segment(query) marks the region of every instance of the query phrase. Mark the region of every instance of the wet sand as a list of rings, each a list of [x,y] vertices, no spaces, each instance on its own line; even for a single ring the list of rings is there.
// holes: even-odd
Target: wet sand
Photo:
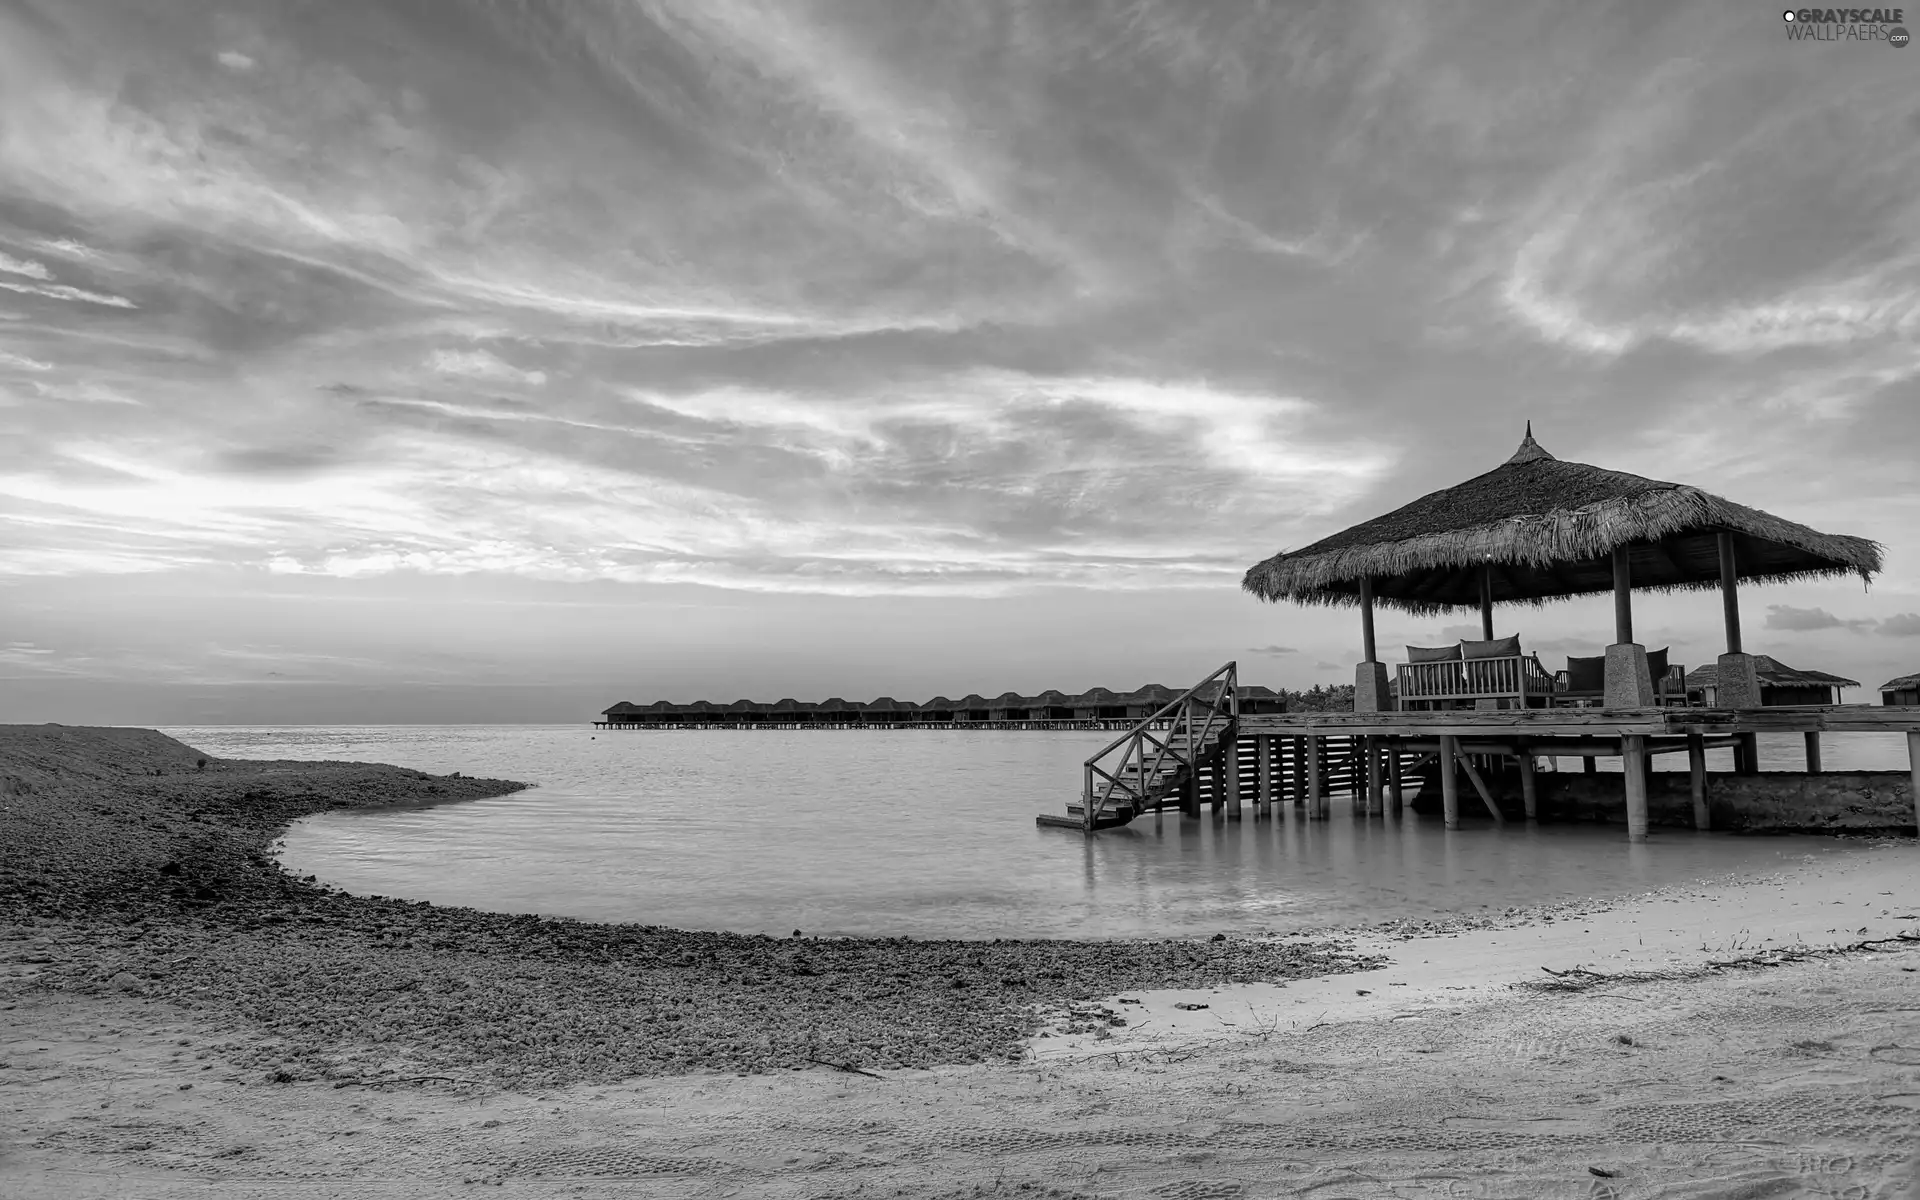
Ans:
[[[102,771],[96,780],[37,781],[15,743],[0,825],[7,842],[0,910],[0,1192],[24,1197],[349,1196],[553,1195],[1260,1196],[1920,1196],[1920,948],[1920,845],[1905,840],[1761,881],[1661,892],[1594,912],[1523,912],[1434,930],[1322,940],[1072,944],[845,943],[888,967],[745,981],[738,964],[792,963],[789,942],[490,917],[452,927],[424,906],[337,897],[287,879],[282,897],[264,850],[283,815],[220,818],[255,870],[225,877],[223,898],[187,906],[199,887],[159,873],[182,831],[131,795],[193,797],[207,820],[206,785]],[[763,1028],[883,1031],[881,1050],[815,1038],[746,1063],[684,1053],[757,1021]],[[702,1009],[670,988],[635,991],[630,980],[715,982],[706,954],[729,964],[730,991],[765,1006]],[[303,804],[396,782],[343,767],[329,792],[318,768],[284,768]],[[96,877],[49,843],[65,838],[141,863],[171,914],[130,871]],[[950,982],[1004,972],[1015,962],[1064,974],[1018,1000]],[[109,807],[120,827],[48,823],[51,797]],[[857,982],[904,975],[895,997],[862,998]],[[593,1050],[582,1030],[659,1046]],[[679,1004],[698,1014],[698,1036],[660,1019]],[[507,786],[404,774],[419,788]],[[635,966],[641,952],[696,960]]]

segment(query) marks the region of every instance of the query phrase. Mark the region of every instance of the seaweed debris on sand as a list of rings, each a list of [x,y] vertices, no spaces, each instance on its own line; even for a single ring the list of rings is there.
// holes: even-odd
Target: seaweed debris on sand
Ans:
[[[466,800],[511,793],[525,784],[358,763],[218,760],[152,730],[0,725],[0,922],[33,944],[34,986],[73,994],[138,993],[252,1033],[234,1059],[282,1081],[441,1074],[508,1085],[547,1086],[699,1071],[760,1072],[821,1064],[865,1068],[917,1067],[1012,1059],[1051,1012],[1130,989],[1276,981],[1367,969],[1381,962],[1343,941],[1189,940],[1098,942],[774,938],[495,913],[344,893],[283,871],[270,849],[289,821],[329,809]]]

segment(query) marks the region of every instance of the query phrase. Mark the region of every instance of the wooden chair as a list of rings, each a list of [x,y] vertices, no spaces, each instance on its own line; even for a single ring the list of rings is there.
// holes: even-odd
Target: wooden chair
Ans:
[[[1604,656],[1582,657],[1569,656],[1567,669],[1555,673],[1556,686],[1551,702],[1556,707],[1602,707],[1604,703]],[[1685,667],[1667,662],[1670,647],[1646,654],[1654,688],[1656,706],[1686,706],[1690,701],[1685,682]]]

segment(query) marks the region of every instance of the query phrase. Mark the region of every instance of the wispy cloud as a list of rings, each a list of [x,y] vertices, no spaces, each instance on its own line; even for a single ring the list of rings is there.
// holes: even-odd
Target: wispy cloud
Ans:
[[[1886,540],[1910,501],[1920,277],[1911,177],[1920,148],[1889,120],[1912,83],[1897,54],[1818,71],[1745,37],[1721,38],[1713,6],[1680,4],[1656,31],[1608,6],[1487,24],[1460,8],[1136,5],[1092,12],[992,1],[913,14],[750,2],[454,7],[428,21],[359,0],[326,5],[324,37],[272,9],[162,21],[76,0],[0,16],[0,367],[9,427],[0,456],[0,571],[86,574],[228,567],[346,579],[485,574],[544,580],[703,584],[749,592],[1004,595],[1058,588],[1229,589],[1247,565],[1495,465],[1529,416],[1554,452],[1635,471],[1663,470]],[[1789,605],[1774,629],[1869,627]],[[1848,506],[1845,489],[1868,479],[1880,505]],[[1845,473],[1781,469],[1812,457],[1849,464]]]
[[[459,351],[437,350],[428,358],[427,369],[442,375],[469,378],[489,382],[537,385],[546,384],[547,376],[544,371],[519,369],[484,350]]]

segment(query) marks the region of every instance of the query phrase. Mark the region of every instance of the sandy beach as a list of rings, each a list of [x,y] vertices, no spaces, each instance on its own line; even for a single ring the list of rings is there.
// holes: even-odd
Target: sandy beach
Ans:
[[[1920,846],[1906,838],[1759,879],[1675,888],[1621,902],[1432,925],[1271,940],[955,943],[754,938],[511,917],[332,893],[281,873],[266,852],[289,819],[341,803],[443,802],[519,786],[356,764],[219,763],[151,732],[8,727],[0,764],[0,1193],[29,1197],[574,1195],[579,1196],[1027,1196],[1920,1197]]]

